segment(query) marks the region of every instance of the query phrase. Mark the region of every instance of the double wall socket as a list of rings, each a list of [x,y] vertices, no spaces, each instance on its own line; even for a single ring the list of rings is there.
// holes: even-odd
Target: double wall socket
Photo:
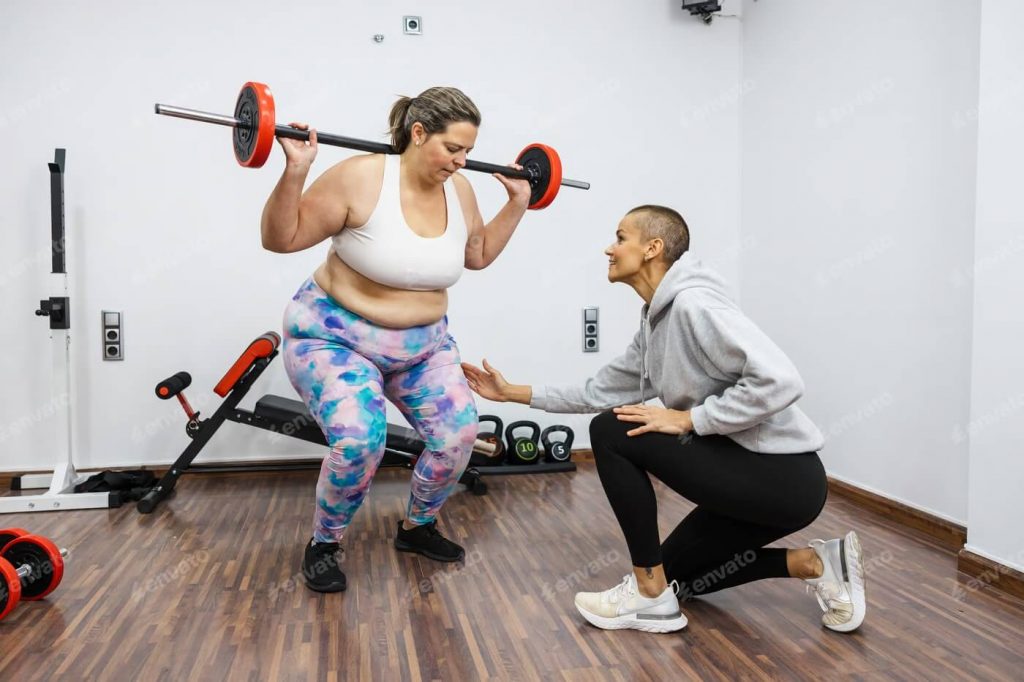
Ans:
[[[123,319],[122,313],[114,311],[101,311],[101,320],[103,360],[110,361],[124,360],[123,333],[122,325]]]
[[[583,352],[598,352],[599,348],[599,311],[597,307],[585,307],[583,310]]]

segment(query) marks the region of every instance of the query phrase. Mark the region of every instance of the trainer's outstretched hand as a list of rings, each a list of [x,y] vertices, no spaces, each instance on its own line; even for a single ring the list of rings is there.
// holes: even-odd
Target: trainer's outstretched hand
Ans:
[[[510,385],[501,373],[493,367],[484,359],[482,369],[465,362],[461,365],[471,389],[483,398],[498,402],[504,402],[508,400],[507,391]]]

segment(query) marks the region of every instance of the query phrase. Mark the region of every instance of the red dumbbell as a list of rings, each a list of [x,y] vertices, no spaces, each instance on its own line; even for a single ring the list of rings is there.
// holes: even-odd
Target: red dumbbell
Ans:
[[[55,590],[63,578],[64,560],[68,553],[66,549],[60,549],[48,539],[30,534],[21,529],[0,529],[0,620],[10,613],[22,600],[31,601],[42,599]]]

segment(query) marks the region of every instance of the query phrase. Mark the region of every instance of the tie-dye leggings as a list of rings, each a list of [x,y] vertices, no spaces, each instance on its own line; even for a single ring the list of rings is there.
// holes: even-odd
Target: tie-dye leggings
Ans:
[[[343,308],[310,278],[297,292],[284,313],[283,357],[290,381],[326,435],[330,450],[323,463],[317,486],[313,536],[317,542],[338,542],[364,499],[384,452],[386,435],[385,396],[395,404],[426,443],[413,472],[407,518],[412,525],[430,523],[452,490],[468,463],[478,428],[478,416],[473,397],[461,368],[459,351],[447,330],[447,317],[433,324],[403,329],[392,329],[379,326]]]

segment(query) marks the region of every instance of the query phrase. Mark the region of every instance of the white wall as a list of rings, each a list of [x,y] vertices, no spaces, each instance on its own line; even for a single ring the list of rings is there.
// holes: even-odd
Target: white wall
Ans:
[[[1024,404],[1024,362],[1021,357],[1021,340],[1024,336],[1024,311],[1019,296],[1024,287],[1024,209],[1020,201],[1020,160],[1024,155],[1024,134],[1020,127],[1024,95],[1024,50],[1019,39],[1024,27],[1024,6],[1011,0],[984,0],[981,19],[981,72],[979,106],[969,116],[977,121],[979,136],[976,233],[973,278],[974,292],[974,325],[970,421],[962,425],[959,434],[970,442],[970,467],[968,501],[968,549],[1024,571],[1024,502],[1020,493],[1024,487],[1024,435],[1021,430]]]
[[[180,409],[153,396],[154,382],[182,368],[192,372],[192,404],[209,415],[218,404],[210,389],[251,338],[277,328],[287,299],[325,256],[325,247],[285,256],[260,250],[258,215],[282,168],[279,149],[263,171],[240,170],[233,161],[227,129],[153,116],[154,102],[228,113],[244,80],[268,82],[275,91],[280,121],[305,119],[328,131],[373,139],[385,129],[386,112],[397,94],[413,94],[434,84],[455,84],[473,97],[485,116],[475,158],[509,162],[527,142],[545,141],[561,151],[566,175],[594,183],[592,192],[564,190],[552,208],[528,216],[500,261],[484,272],[467,274],[451,293],[452,330],[469,362],[486,356],[514,382],[580,381],[622,349],[636,329],[640,301],[630,290],[607,284],[605,247],[620,216],[634,204],[655,202],[681,206],[695,227],[695,245],[734,279],[739,231],[737,78],[741,29],[734,18],[707,27],[683,13],[675,0],[638,5],[610,0],[580,4],[527,0],[514,5],[456,2],[242,3],[33,2],[13,0],[0,9],[0,129],[6,141],[0,176],[5,242],[0,250],[3,388],[0,399],[0,470],[45,469],[52,460],[54,396],[50,392],[51,355],[45,322],[31,316],[39,300],[50,295],[48,268],[49,197],[46,165],[57,146],[68,148],[66,183],[74,342],[74,440],[80,467],[170,462],[186,444]],[[319,453],[319,448],[227,424],[203,453],[204,461]],[[99,310],[121,310],[125,317],[125,362],[101,362]],[[580,309],[587,304],[602,307],[602,353],[585,355],[580,350]],[[520,407],[480,405],[512,419],[529,415],[545,423],[572,423],[585,445],[587,419],[549,416]],[[293,395],[280,362],[274,363],[243,405],[266,392]],[[471,177],[485,214],[497,212],[505,195],[493,178]],[[424,36],[401,35],[401,16],[422,14]],[[322,170],[348,152],[323,148],[315,169]]]
[[[867,2],[750,0],[744,4],[742,80],[750,85],[742,101],[742,236],[750,246],[741,252],[743,306],[791,356],[804,375],[808,389],[802,404],[824,429],[829,440],[821,455],[830,474],[960,523],[967,518],[967,441],[956,437],[955,426],[966,422],[970,393],[972,261],[977,126],[970,114],[976,105],[978,85],[979,3],[946,1]]]
[[[179,409],[151,394],[155,381],[182,368],[193,373],[192,402],[209,415],[218,404],[210,389],[252,336],[278,326],[287,298],[324,257],[324,247],[285,257],[260,250],[258,214],[282,167],[279,150],[263,171],[242,171],[234,163],[226,130],[151,115],[154,101],[228,113],[240,83],[253,78],[273,85],[281,120],[306,119],[327,130],[370,139],[382,134],[393,97],[437,84],[457,84],[476,100],[485,117],[475,157],[500,163],[534,140],[559,148],[567,175],[593,182],[592,192],[564,191],[551,209],[529,215],[503,257],[485,272],[468,272],[452,292],[450,318],[466,360],[486,356],[514,382],[559,383],[580,380],[619,352],[635,331],[640,302],[629,288],[607,285],[604,249],[622,212],[641,202],[678,206],[692,225],[694,249],[740,286],[743,307],[791,355],[809,386],[802,404],[830,436],[822,457],[832,475],[969,526],[969,549],[1022,569],[1020,419],[1024,395],[1014,389],[1024,317],[1013,296],[1021,289],[1024,214],[1014,199],[1024,140],[1017,127],[1024,91],[1019,40],[1024,10],[1008,0],[981,3],[734,1],[711,27],[689,18],[674,0],[641,6],[607,0],[582,6],[525,1],[512,10],[483,3],[361,3],[285,6],[268,2],[143,7],[131,2],[107,3],[101,11],[73,2],[35,4],[20,0],[0,8],[0,129],[7,142],[0,180],[6,248],[0,250],[1,355],[0,471],[47,468],[55,440],[53,413],[67,398],[50,393],[52,357],[45,321],[30,316],[39,299],[50,295],[48,163],[56,146],[68,147],[67,208],[74,331],[74,442],[81,467],[170,462],[185,444]],[[203,460],[250,460],[320,452],[319,448],[228,424],[204,452]],[[125,311],[126,361],[101,362],[99,310]],[[585,304],[602,309],[602,353],[580,353],[579,314]],[[573,425],[586,446],[588,417],[551,415],[481,401],[481,411]],[[278,361],[243,405],[266,392],[293,395]],[[472,175],[485,214],[498,210],[504,195],[495,181]],[[401,15],[422,14],[425,36],[402,36]],[[348,152],[324,148],[316,168],[322,170]]]

